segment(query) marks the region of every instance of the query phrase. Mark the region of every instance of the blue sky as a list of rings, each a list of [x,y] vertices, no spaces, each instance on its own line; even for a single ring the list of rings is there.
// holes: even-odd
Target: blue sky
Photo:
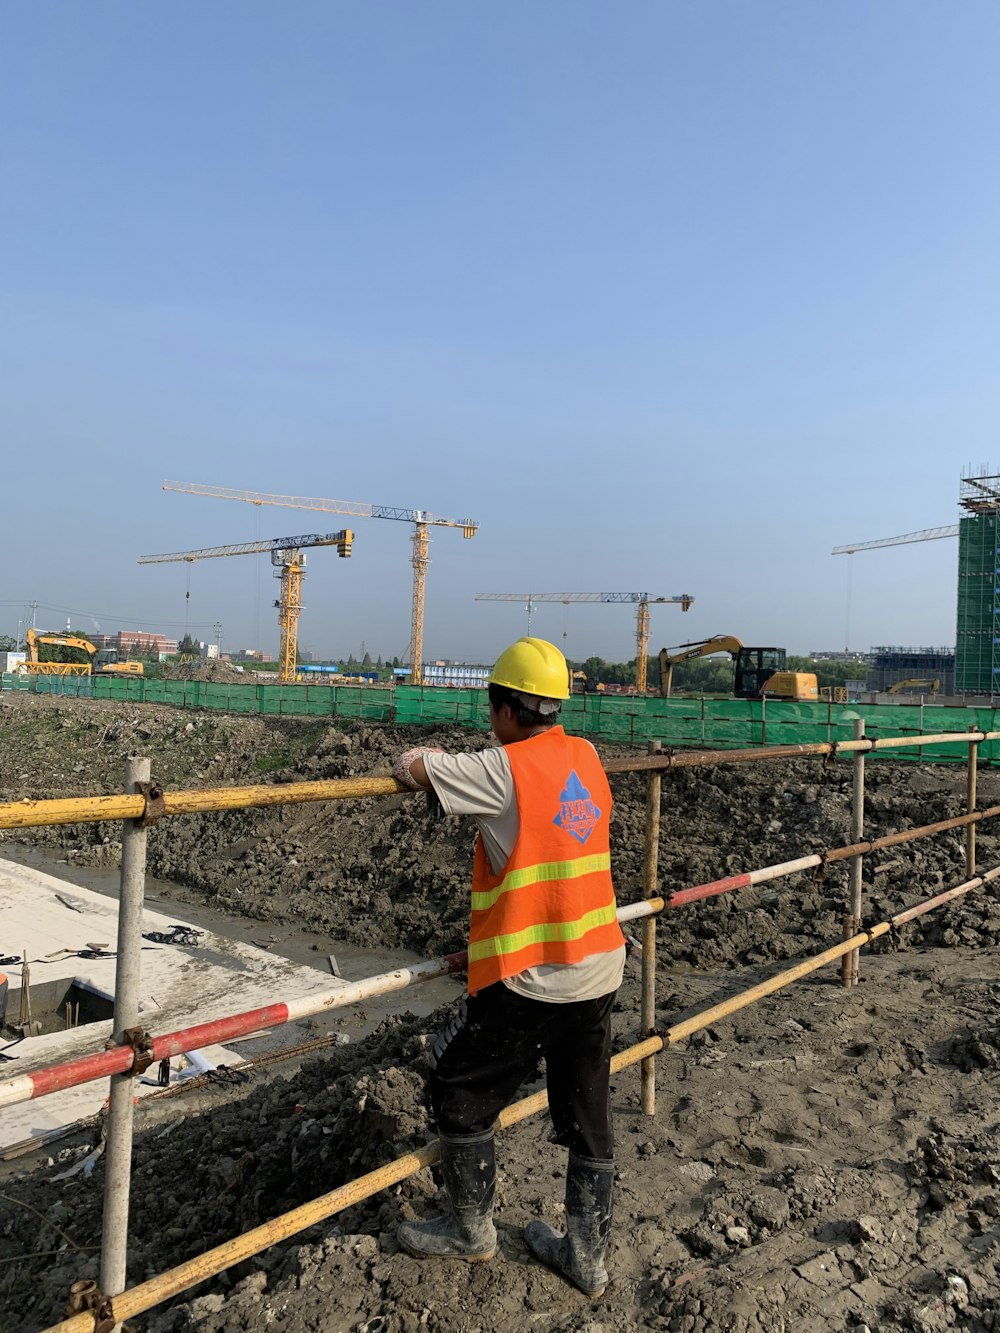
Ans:
[[[696,596],[694,608],[652,607],[651,649],[722,632],[799,651],[845,645],[953,643],[957,543],[949,540],[832,559],[831,547],[957,521],[959,477],[970,466],[999,466],[1000,174],[997,170],[999,10],[994,3],[660,1],[619,6],[576,0],[501,5],[230,1],[160,5],[49,2],[0,14],[0,400],[5,530],[0,632],[13,632],[34,599],[41,627],[189,629],[206,638],[221,621],[225,647],[277,645],[276,590],[267,556],[140,568],[137,555],[333,529],[349,520],[162,492],[164,479],[417,508],[481,523],[474,541],[442,528],[434,537],[427,591],[425,655],[488,661],[527,625],[521,606],[474,602],[476,591],[635,591]],[[299,643],[318,654],[405,654],[410,630],[409,525],[358,520],[351,561],[321,549],[310,558]],[[578,656],[631,657],[635,614],[625,605],[539,608],[531,627]]]

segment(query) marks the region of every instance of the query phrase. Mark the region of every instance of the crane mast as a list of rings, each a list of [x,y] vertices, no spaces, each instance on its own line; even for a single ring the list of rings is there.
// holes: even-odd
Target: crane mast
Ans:
[[[599,603],[636,604],[636,643],[635,684],[638,692],[645,693],[647,686],[647,663],[650,626],[649,604],[679,604],[685,613],[696,600],[692,595],[654,596],[647,593],[588,592],[584,593],[558,593],[478,593],[474,600],[489,601],[515,601],[524,602],[528,605],[530,633],[530,613],[534,604],[540,602],[551,602],[567,604],[576,602]]]
[[[336,546],[340,557],[350,557],[354,535],[351,529],[324,534],[311,534],[233,544],[180,552],[154,554],[138,557],[138,563],[147,564],[183,561],[190,563],[202,559],[264,553],[270,553],[273,565],[280,569],[280,597],[274,604],[279,613],[279,678],[284,682],[294,681],[296,672],[298,625],[302,607],[301,590],[306,563],[304,548]]]
[[[465,539],[472,539],[479,525],[470,518],[455,520],[438,517],[424,510],[309,497],[284,495],[197,484],[169,481],[162,484],[164,490],[221,499],[235,500],[259,506],[270,505],[305,509],[363,517],[410,522],[414,525],[411,560],[413,579],[410,645],[411,684],[422,683],[422,664],[426,574],[429,561],[429,526],[459,528]]]

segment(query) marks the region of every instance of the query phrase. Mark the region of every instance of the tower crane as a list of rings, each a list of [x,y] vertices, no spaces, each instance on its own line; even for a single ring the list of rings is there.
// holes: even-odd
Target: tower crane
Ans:
[[[921,530],[893,537],[833,547],[831,554],[835,555],[842,554],[851,555],[860,551],[946,538],[958,537],[959,533],[959,525],[949,525],[935,528]]]
[[[297,632],[301,606],[301,587],[306,563],[305,548],[335,546],[340,557],[350,557],[354,535],[351,529],[323,534],[312,534],[226,545],[187,551],[140,556],[137,563],[146,564],[180,561],[193,562],[202,559],[270,552],[273,565],[280,569],[280,597],[274,604],[279,612],[280,643],[279,674],[281,681],[294,681],[297,661]]]
[[[637,605],[636,626],[636,660],[635,683],[638,692],[645,693],[647,682],[647,662],[649,635],[649,605],[665,603],[679,604],[685,613],[696,600],[691,594],[671,596],[653,596],[647,593],[620,593],[610,592],[576,593],[564,592],[560,593],[478,593],[474,600],[493,601],[518,601],[527,603],[530,630],[530,618],[534,604],[541,602],[553,602],[566,604],[574,602],[597,603],[628,603]]]
[[[162,485],[164,490],[246,502],[257,506],[272,505],[305,509],[369,518],[388,519],[409,522],[414,525],[411,562],[413,569],[413,579],[410,651],[411,683],[420,685],[422,678],[423,633],[426,574],[429,557],[429,526],[460,528],[465,539],[473,538],[479,524],[470,519],[452,520],[432,515],[429,511],[317,498],[271,494],[222,487],[168,481]]]

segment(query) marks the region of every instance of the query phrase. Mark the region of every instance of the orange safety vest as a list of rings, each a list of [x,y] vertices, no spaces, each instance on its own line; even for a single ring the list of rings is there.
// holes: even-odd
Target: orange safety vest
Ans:
[[[468,958],[468,988],[471,995],[497,981],[542,964],[574,964],[593,954],[618,950],[625,942],[616,917],[616,904],[610,869],[609,827],[612,797],[602,764],[589,742],[567,736],[560,725],[534,737],[505,747],[511,768],[520,820],[520,833],[503,872],[493,874],[480,836],[477,841],[472,884],[472,905]]]

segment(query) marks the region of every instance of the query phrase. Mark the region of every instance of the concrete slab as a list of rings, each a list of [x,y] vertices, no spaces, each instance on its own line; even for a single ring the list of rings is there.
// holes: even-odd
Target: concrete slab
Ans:
[[[112,899],[27,866],[0,859],[0,956],[27,954],[30,969],[29,990],[33,1012],[49,1030],[27,1037],[5,1052],[17,1059],[0,1062],[0,1080],[102,1050],[112,1030],[110,1005],[114,994],[118,904]],[[332,992],[344,984],[327,973],[299,965],[250,945],[202,930],[195,944],[165,944],[144,940],[141,961],[140,1010],[144,1026],[155,1035],[273,1003]],[[98,1112],[108,1094],[108,1081],[103,1080],[7,1108],[0,1116],[0,1146],[8,1146]],[[7,1028],[19,1021],[21,965],[9,963],[2,968],[10,980]],[[142,932],[170,934],[174,925],[189,925],[182,918],[145,910]],[[244,1057],[230,1048],[214,1047],[200,1052],[209,1063],[237,1063]],[[80,1004],[81,1026],[66,1028],[64,1002],[68,992],[71,1005]],[[152,1085],[136,1079],[137,1097],[154,1090]],[[82,1022],[87,1015],[108,1014],[97,1021]]]

